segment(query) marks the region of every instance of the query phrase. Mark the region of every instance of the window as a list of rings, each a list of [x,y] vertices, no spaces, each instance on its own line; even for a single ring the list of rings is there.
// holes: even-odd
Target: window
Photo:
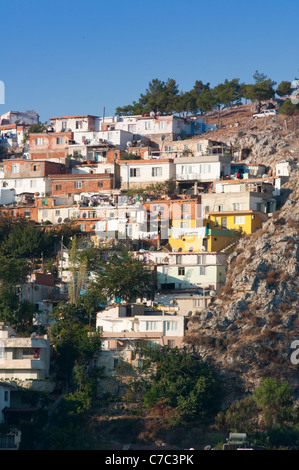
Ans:
[[[75,181],[75,189],[81,189],[82,187],[82,182],[80,181]]]
[[[0,448],[3,449],[11,449],[16,447],[15,442],[15,436],[13,435],[6,435],[2,434],[1,436],[0,434]]]
[[[12,163],[11,168],[11,172],[14,173],[19,173],[20,169],[20,164],[18,163]]]
[[[180,276],[184,276],[185,274],[185,267],[179,267],[178,270],[178,275]]]
[[[156,331],[157,329],[157,322],[155,321],[146,321],[146,331]]]
[[[103,182],[101,181],[99,181],[97,185],[99,189],[100,188],[103,188]]]
[[[67,127],[67,122],[66,121],[62,121],[61,126],[61,131],[65,131]]]
[[[82,129],[83,125],[82,127],[82,121],[76,121],[75,126],[76,124],[76,129]]]
[[[79,225],[80,231],[85,232],[85,224],[81,224]]]
[[[193,306],[196,307],[200,307],[202,302],[202,299],[194,299],[193,302]]]
[[[245,216],[235,216],[234,219],[234,224],[237,225],[244,225],[245,223]]]
[[[197,146],[197,150],[198,152],[202,152],[202,144],[198,144]]]
[[[206,274],[206,267],[204,266],[200,266],[199,272],[201,276],[202,275],[205,276]]]
[[[165,129],[166,127],[166,121],[159,121],[159,129]]]
[[[205,206],[205,212],[209,212],[210,209],[209,206]]]
[[[130,168],[130,177],[140,177],[140,169],[138,168]]]
[[[147,130],[151,129],[151,121],[145,121],[145,130]]]
[[[176,258],[176,263],[178,264],[182,264],[182,255],[177,255]]]
[[[33,356],[33,349],[31,348],[26,348],[24,349],[23,349],[22,353],[22,357],[25,358],[29,358]]]
[[[202,264],[202,255],[197,255],[197,264]]]
[[[30,180],[30,188],[35,188],[36,186],[36,180]]]
[[[262,203],[257,203],[256,206],[256,210],[258,211],[262,211],[262,206],[263,208]]]
[[[167,321],[166,324],[166,330],[169,331],[173,331],[177,330],[177,322],[173,321]]]
[[[9,394],[7,390],[5,390],[4,393],[4,401],[6,401],[7,402],[9,398]]]
[[[55,210],[55,216],[60,216],[60,210]]]
[[[152,176],[154,177],[158,176],[162,176],[162,167],[153,167],[152,170]]]
[[[62,185],[60,184],[59,184],[55,186],[56,190],[61,190],[62,189]]]
[[[43,145],[43,138],[36,138],[36,144],[37,146],[42,145]]]
[[[33,165],[32,169],[34,172],[39,170],[39,165]]]
[[[218,227],[219,225],[219,217],[215,217],[215,227]]]
[[[219,212],[223,211],[223,205],[218,205],[218,210]]]
[[[57,137],[56,140],[56,144],[59,145],[63,144],[63,137]]]
[[[239,203],[234,203],[233,205],[233,209],[234,211],[238,211],[241,210],[241,204]]]
[[[226,229],[227,227],[227,217],[222,217],[221,220],[221,227],[222,229]]]
[[[24,212],[24,217],[30,218],[31,214],[31,211],[29,209],[25,209]]]

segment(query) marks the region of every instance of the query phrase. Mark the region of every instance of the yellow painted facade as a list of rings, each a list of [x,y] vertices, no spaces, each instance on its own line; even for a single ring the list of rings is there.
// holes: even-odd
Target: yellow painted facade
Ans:
[[[202,247],[205,246],[205,251],[210,252],[217,252],[223,249],[233,242],[240,236],[240,232],[244,234],[249,234],[254,233],[257,229],[261,228],[263,224],[267,219],[266,214],[256,211],[236,211],[232,212],[220,212],[210,213],[208,219],[204,220],[204,224],[207,228],[207,232],[204,238],[191,234],[184,235],[180,238],[169,237],[169,243],[172,249],[183,252],[194,251],[202,251]],[[196,220],[189,220],[184,228],[196,228]],[[182,227],[180,219],[173,222],[173,228],[178,228]]]
[[[255,211],[235,211],[233,212],[215,212],[209,214],[209,221],[211,229],[218,228],[223,228],[224,226],[229,230],[233,230],[240,231],[245,234],[250,234],[254,233],[257,229],[261,228],[263,224],[267,219],[267,215],[261,212]]]

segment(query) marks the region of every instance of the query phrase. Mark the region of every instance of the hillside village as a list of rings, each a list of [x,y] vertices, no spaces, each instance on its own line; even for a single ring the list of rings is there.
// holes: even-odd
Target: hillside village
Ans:
[[[137,368],[140,360],[138,349],[143,341],[162,347],[196,350],[204,359],[225,370],[232,383],[226,398],[228,404],[253,389],[268,367],[270,375],[280,377],[271,361],[271,354],[275,355],[277,367],[283,367],[283,358],[292,370],[284,369],[286,379],[290,379],[298,399],[296,372],[289,360],[292,335],[298,328],[297,280],[298,200],[298,140],[291,126],[279,112],[279,103],[272,100],[263,104],[271,113],[254,119],[255,108],[249,104],[223,109],[220,121],[218,112],[183,117],[152,112],[134,116],[53,116],[40,132],[27,132],[40,121],[36,111],[9,112],[0,116],[0,217],[22,217],[47,231],[70,227],[76,234],[79,249],[88,246],[105,252],[106,262],[119,247],[125,247],[134,259],[142,261],[156,279],[156,285],[147,296],[133,299],[111,298],[107,304],[98,307],[95,329],[101,333],[101,352],[93,358],[106,374],[101,387],[110,387],[117,367],[123,363]],[[0,343],[6,352],[0,362],[0,423],[10,424],[33,411],[31,407],[22,407],[14,397],[20,383],[50,393],[55,391],[56,379],[51,370],[51,341],[47,331],[55,320],[49,316],[61,302],[68,302],[72,293],[73,271],[71,242],[66,235],[57,240],[55,259],[50,269],[41,262],[18,288],[18,294],[34,306],[34,325],[43,328],[44,334],[24,337],[3,321],[0,326]],[[249,349],[260,323],[271,350],[262,363],[259,354],[265,354],[264,343],[259,343],[260,351]],[[21,438],[18,433],[8,435],[1,441],[3,447],[17,448]],[[82,297],[94,275],[91,267],[85,275],[80,292]],[[282,357],[278,358],[275,343],[276,335],[284,336],[285,348],[280,344]],[[277,320],[274,339],[270,334],[275,327],[272,315],[281,316],[285,311],[283,328]],[[244,367],[250,350],[252,371]],[[249,334],[247,320],[256,331]],[[232,359],[231,347],[237,352]]]

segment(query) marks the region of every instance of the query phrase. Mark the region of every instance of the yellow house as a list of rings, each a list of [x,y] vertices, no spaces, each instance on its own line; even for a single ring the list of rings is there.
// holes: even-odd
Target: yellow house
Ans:
[[[267,219],[267,214],[257,211],[235,211],[231,212],[210,212],[207,219],[203,221],[203,227],[196,227],[196,221],[190,222],[186,228],[180,228],[173,226],[170,230],[169,243],[172,249],[182,252],[195,251],[217,252],[223,249],[233,242],[242,234],[250,234],[261,228],[263,224]]]
[[[225,229],[238,231],[245,234],[249,234],[254,233],[257,229],[261,228],[263,224],[268,218],[267,214],[260,211],[246,210],[242,211],[232,211],[208,212],[207,214],[209,218],[208,221],[210,229]]]

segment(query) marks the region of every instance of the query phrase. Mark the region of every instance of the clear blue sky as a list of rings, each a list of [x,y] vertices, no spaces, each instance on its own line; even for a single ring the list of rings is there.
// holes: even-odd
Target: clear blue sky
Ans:
[[[136,102],[154,77],[165,81],[169,78],[175,79],[182,91],[191,90],[196,80],[210,82],[213,86],[227,79],[238,78],[243,82],[253,82],[252,76],[257,69],[279,83],[282,79],[291,81],[299,75],[299,39],[298,30],[299,0],[252,0],[248,2],[233,0],[204,1],[200,0],[105,0],[64,1],[52,0],[11,0],[2,2],[0,28],[1,48],[0,78],[5,84],[5,104],[0,104],[0,114],[10,110],[36,109],[42,122],[55,115],[89,114],[102,115],[105,106],[106,116],[114,114],[116,107]]]

